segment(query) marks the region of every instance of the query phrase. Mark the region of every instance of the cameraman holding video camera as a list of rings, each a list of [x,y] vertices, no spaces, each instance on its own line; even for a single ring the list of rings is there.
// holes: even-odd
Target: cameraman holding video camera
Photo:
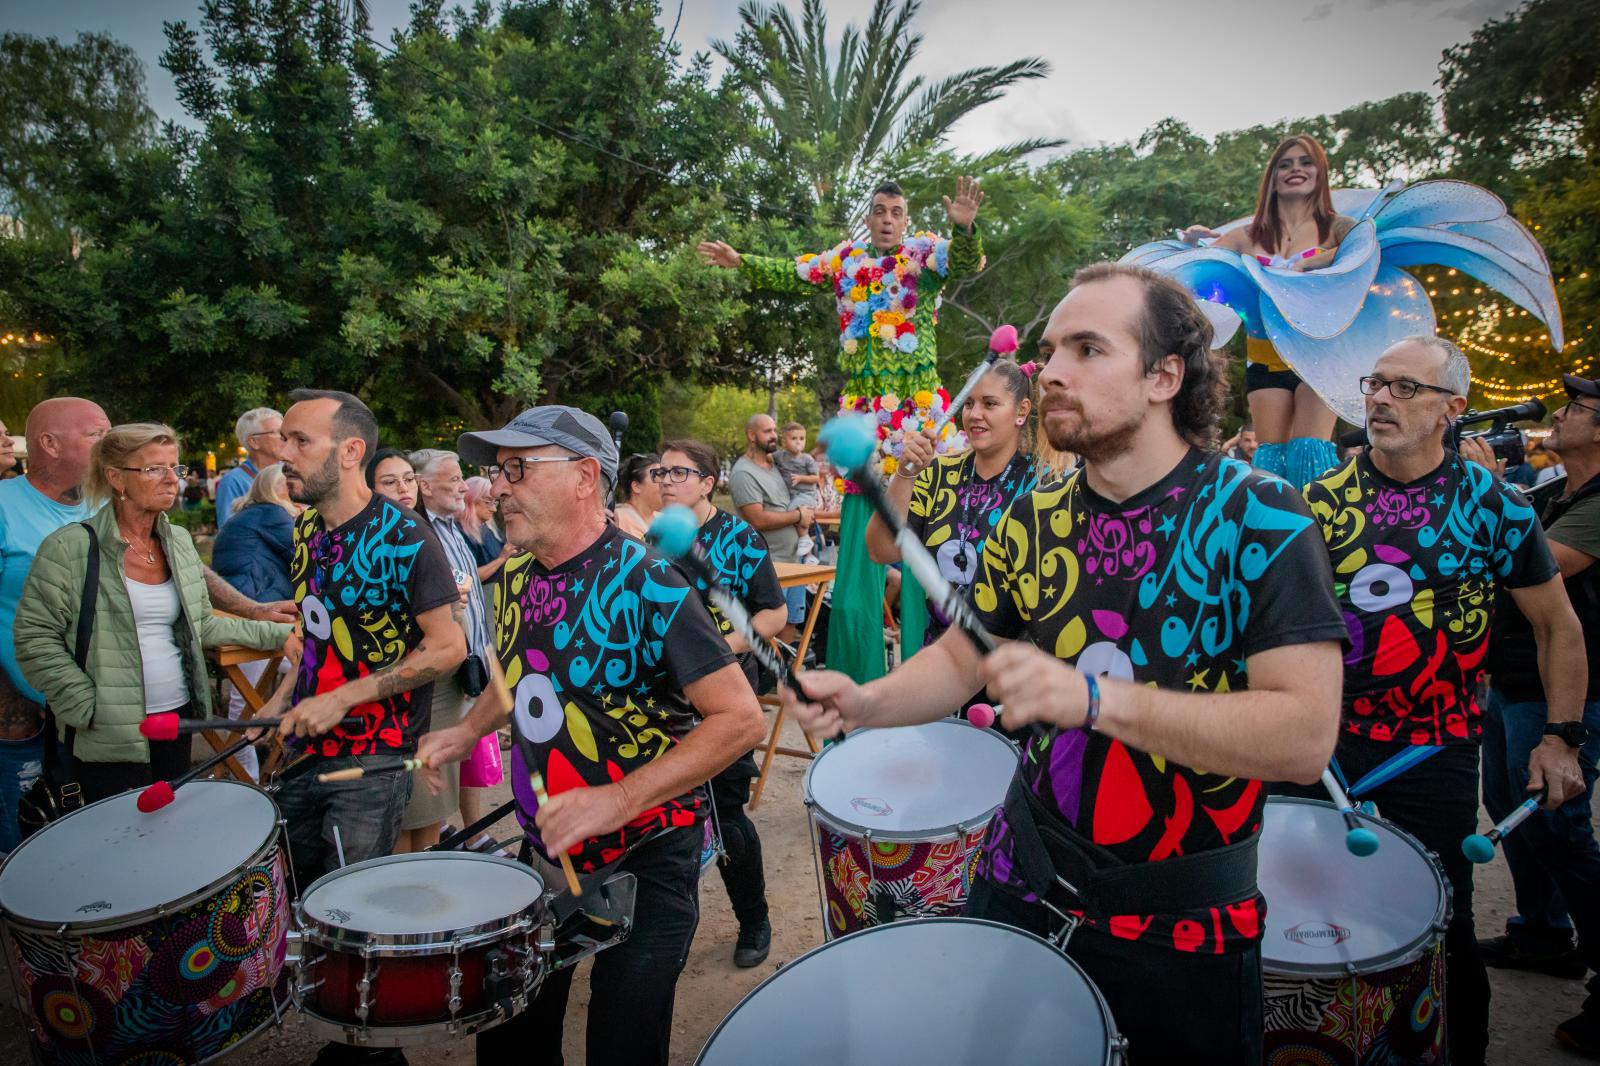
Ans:
[[[1504,935],[1480,941],[1481,955],[1491,967],[1537,970],[1557,977],[1578,978],[1593,969],[1582,1013],[1558,1025],[1554,1035],[1560,1043],[1591,1055],[1600,1055],[1600,855],[1591,824],[1591,803],[1600,752],[1600,568],[1594,565],[1600,557],[1600,382],[1564,374],[1569,403],[1556,413],[1545,448],[1560,455],[1568,471],[1564,487],[1541,508],[1540,520],[1582,628],[1588,669],[1581,722],[1549,723],[1547,697],[1540,675],[1533,627],[1507,596],[1500,597],[1488,661],[1492,681],[1484,719],[1482,781],[1484,804],[1495,821],[1507,815],[1524,798],[1530,752],[1542,744],[1577,750],[1585,788],[1555,811],[1542,811],[1505,839],[1502,848],[1513,877],[1517,907]],[[1494,468],[1494,457],[1480,440],[1462,439],[1462,455]]]

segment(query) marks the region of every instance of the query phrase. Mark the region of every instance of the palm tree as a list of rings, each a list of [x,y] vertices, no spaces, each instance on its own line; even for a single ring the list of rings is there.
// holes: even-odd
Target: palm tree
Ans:
[[[1000,96],[1016,82],[1045,77],[1051,68],[1042,58],[1025,58],[1002,66],[971,68],[930,84],[921,76],[907,76],[924,38],[910,30],[921,0],[906,0],[896,9],[892,0],[876,0],[864,31],[848,24],[834,56],[827,47],[827,22],[821,0],[803,0],[800,27],[785,6],[748,2],[739,8],[742,26],[732,45],[716,40],[712,45],[755,99],[771,139],[768,148],[778,163],[805,180],[827,218],[859,218],[869,190],[884,175],[897,172],[918,154],[938,150],[957,121]],[[1009,144],[972,162],[977,172],[1062,142],[1032,139]]]

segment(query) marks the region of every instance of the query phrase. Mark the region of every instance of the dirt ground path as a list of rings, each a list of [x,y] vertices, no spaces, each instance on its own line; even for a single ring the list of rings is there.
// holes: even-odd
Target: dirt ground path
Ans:
[[[679,983],[672,1046],[672,1063],[692,1064],[708,1036],[742,997],[781,965],[822,942],[811,844],[801,797],[805,764],[797,759],[779,758],[769,779],[767,795],[753,816],[763,838],[770,907],[773,913],[774,938],[771,956],[763,966],[744,971],[733,966],[732,953],[737,930],[719,877],[712,873],[701,886],[701,920],[686,970]],[[1577,1012],[1583,997],[1583,983],[1527,974],[1490,970],[1493,989],[1490,1062],[1502,1066],[1540,1066],[1588,1061],[1561,1049],[1550,1037],[1555,1023]],[[282,1028],[259,1035],[228,1061],[256,1066],[299,1066],[312,1060],[319,1043],[292,1014]],[[1510,910],[1510,878],[1502,859],[1480,870],[1475,888],[1479,934],[1500,929]],[[0,974],[0,1065],[28,1062],[27,1037],[4,976]],[[580,967],[563,1039],[568,1064],[582,1064],[587,982]],[[462,1041],[408,1049],[411,1066],[464,1066],[474,1061],[471,1044]],[[804,1003],[793,1004],[796,1024],[811,1024]],[[799,732],[785,742],[800,747]],[[503,785],[496,803],[510,795]],[[775,1041],[773,1063],[781,1062]]]

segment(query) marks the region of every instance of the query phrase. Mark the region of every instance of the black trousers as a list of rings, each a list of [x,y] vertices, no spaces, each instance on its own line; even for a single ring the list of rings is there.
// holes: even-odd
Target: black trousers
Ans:
[[[77,779],[82,789],[85,803],[90,803],[132,790],[141,790],[159,780],[171,780],[188,770],[191,764],[192,737],[185,735],[169,741],[149,741],[150,757],[149,762],[87,762],[76,759],[74,766]]]
[[[745,809],[750,797],[750,781],[758,772],[752,753],[748,753],[711,780],[712,800],[726,857],[718,863],[722,879],[741,930],[755,928],[768,919],[769,910],[765,894],[764,870],[761,841],[756,828]]]
[[[624,943],[601,951],[593,958],[585,1060],[588,1066],[667,1066],[675,991],[698,921],[698,886],[703,827],[695,827],[670,830],[647,841],[619,863],[618,870],[633,873],[638,880],[632,933]],[[563,1025],[575,968],[568,967],[546,978],[526,1012],[476,1037],[476,1060],[479,1066],[561,1066]]]
[[[1478,949],[1473,919],[1473,865],[1462,852],[1461,840],[1477,831],[1479,760],[1477,743],[1451,745],[1385,784],[1358,797],[1376,802],[1379,815],[1407,832],[1438,857],[1452,888],[1452,915],[1445,937],[1446,967],[1446,1034],[1452,1066],[1482,1066],[1486,1056],[1490,989],[1486,968]],[[1337,758],[1347,780],[1353,782],[1397,752],[1399,746],[1343,735],[1337,749]],[[1329,797],[1321,786],[1272,785],[1273,794],[1302,796],[1324,800]]]
[[[1120,939],[1090,927],[1079,927],[1068,940],[1067,953],[1085,972],[1105,998],[1118,1032],[1128,1040],[1128,1062],[1135,1066],[1165,1066],[1169,1064],[1233,1066],[1261,1063],[1264,1021],[1259,947],[1222,955],[1178,952],[1162,945]],[[973,883],[965,915],[1001,923],[1047,937],[1060,921],[1041,905],[1022,900],[981,877]]]

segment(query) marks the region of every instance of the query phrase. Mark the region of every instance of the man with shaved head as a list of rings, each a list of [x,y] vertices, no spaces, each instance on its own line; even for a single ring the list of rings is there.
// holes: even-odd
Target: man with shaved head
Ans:
[[[797,548],[802,531],[809,530],[814,521],[813,508],[793,505],[789,487],[772,458],[779,448],[776,424],[770,414],[758,413],[748,417],[746,424],[747,449],[734,466],[730,476],[729,491],[740,516],[763,535],[773,562],[798,562]],[[805,589],[801,588],[784,590],[788,608],[788,621],[779,639],[794,644],[805,611]]]
[[[65,525],[86,519],[89,513],[81,492],[93,445],[111,428],[105,412],[93,401],[72,397],[57,397],[40,402],[28,415],[24,429],[30,466],[26,476],[0,482],[0,855],[17,846],[17,801],[41,769],[43,696],[25,681],[19,669],[11,636],[16,610],[35,552],[46,536]]]

